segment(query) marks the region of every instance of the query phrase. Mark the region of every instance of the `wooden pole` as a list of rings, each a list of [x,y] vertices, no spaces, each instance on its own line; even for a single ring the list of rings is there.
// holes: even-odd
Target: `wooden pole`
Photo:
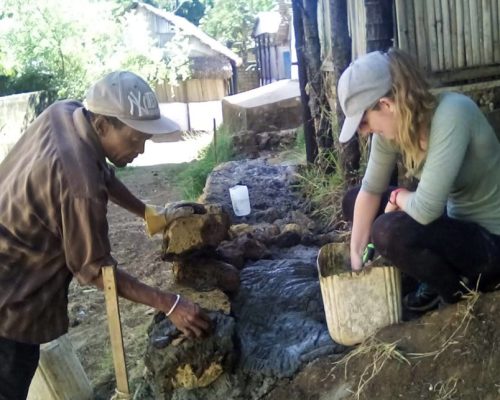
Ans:
[[[213,122],[213,137],[214,155],[215,163],[217,166],[218,161],[217,152],[217,129],[216,120],[214,117]]]
[[[318,152],[315,134],[315,130],[309,106],[309,97],[305,90],[307,82],[306,61],[304,54],[304,30],[302,22],[303,6],[302,0],[292,0],[293,16],[293,21],[297,58],[300,91],[303,115],[303,123],[305,140],[306,154],[306,158],[309,163],[313,163],[317,156]]]
[[[127,400],[131,399],[129,387],[122,333],[116,282],[115,270],[115,266],[103,266],[102,273],[107,312],[111,343],[116,379],[116,392],[115,399],[120,399]]]

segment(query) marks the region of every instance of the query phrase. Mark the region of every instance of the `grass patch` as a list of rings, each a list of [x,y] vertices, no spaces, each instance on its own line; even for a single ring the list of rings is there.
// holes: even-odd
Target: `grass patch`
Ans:
[[[209,173],[219,164],[233,159],[233,152],[231,134],[227,128],[223,124],[217,129],[216,142],[214,146],[214,141],[208,146],[202,149],[198,155],[198,159],[189,164],[184,171],[179,174],[179,187],[182,187],[183,193],[183,198],[190,200],[195,200],[202,194]]]
[[[326,228],[336,227],[342,220],[342,200],[347,187],[346,175],[344,169],[335,153],[331,152],[323,156],[334,168],[334,172],[328,172],[316,165],[309,165],[303,168],[301,172],[297,174],[298,182],[296,186],[310,203],[310,208],[313,210],[311,216],[320,222]]]

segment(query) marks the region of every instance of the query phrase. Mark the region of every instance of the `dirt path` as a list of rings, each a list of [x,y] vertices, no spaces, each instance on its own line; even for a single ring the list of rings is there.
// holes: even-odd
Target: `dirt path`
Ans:
[[[72,282],[69,295],[70,327],[69,335],[81,362],[96,392],[96,399],[107,399],[114,388],[114,374],[106,316],[104,297],[98,290],[90,287],[84,287]],[[111,244],[114,258],[119,262],[119,266],[147,284],[158,286],[167,291],[172,287],[172,278],[169,264],[160,259],[161,238],[148,239],[144,231],[143,223],[139,218],[110,203],[108,214]],[[166,202],[180,200],[181,194],[175,183],[175,176],[180,166],[171,164],[157,166],[128,168],[118,172],[121,179],[133,193],[147,203],[160,205]],[[151,320],[153,309],[124,300],[120,300],[121,313],[128,368],[132,391],[137,387],[144,368],[143,359],[146,342],[146,330]]]

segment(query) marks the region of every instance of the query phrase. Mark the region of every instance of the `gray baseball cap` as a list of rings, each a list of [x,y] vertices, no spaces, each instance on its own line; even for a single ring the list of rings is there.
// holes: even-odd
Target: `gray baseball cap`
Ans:
[[[93,113],[115,117],[126,125],[139,131],[148,134],[157,135],[177,132],[181,129],[176,122],[161,115],[158,101],[155,94],[149,85],[140,76],[128,71],[117,71],[107,75],[95,83],[87,92],[85,102],[86,108]]]
[[[378,100],[389,92],[392,86],[392,77],[391,77],[389,60],[386,54],[376,51],[362,56],[357,59],[344,71],[339,80],[337,93],[341,107],[346,117],[338,140],[342,143],[349,141],[355,134],[366,110],[373,106]]]

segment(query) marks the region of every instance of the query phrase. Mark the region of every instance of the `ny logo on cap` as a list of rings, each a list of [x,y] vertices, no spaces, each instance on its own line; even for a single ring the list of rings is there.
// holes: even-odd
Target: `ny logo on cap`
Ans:
[[[147,116],[152,114],[156,115],[157,111],[157,102],[156,97],[153,92],[147,92],[143,94],[138,90],[136,95],[133,91],[129,91],[128,98],[130,105],[130,115],[136,115],[142,118],[143,114]],[[135,109],[137,109],[137,113],[134,113]]]

